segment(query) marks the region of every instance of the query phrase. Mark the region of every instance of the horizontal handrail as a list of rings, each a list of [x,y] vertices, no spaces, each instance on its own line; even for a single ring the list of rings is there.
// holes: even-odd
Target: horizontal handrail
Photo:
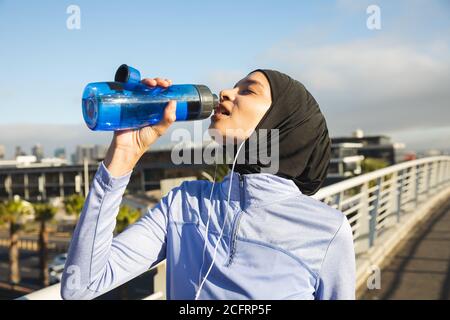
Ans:
[[[314,195],[312,197],[320,200],[328,196],[347,189],[350,189],[363,183],[369,181],[376,179],[383,176],[422,164],[438,161],[440,160],[450,162],[450,156],[435,156],[408,161],[397,164],[381,169],[364,174],[339,182],[333,184],[328,186],[321,189]]]

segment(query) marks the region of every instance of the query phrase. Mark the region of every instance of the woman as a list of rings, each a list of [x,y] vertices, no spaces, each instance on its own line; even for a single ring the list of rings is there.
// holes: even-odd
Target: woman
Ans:
[[[113,237],[113,230],[121,199],[133,169],[139,159],[175,120],[176,103],[172,101],[168,103],[163,119],[159,124],[132,131],[116,132],[106,157],[98,168],[72,240],[62,280],[61,294],[64,299],[84,299],[93,298],[135,277],[166,258],[167,270],[167,299],[355,299],[355,261],[351,228],[345,216],[340,212],[310,197],[319,189],[326,175],[330,157],[330,140],[325,120],[315,100],[301,83],[280,72],[258,69],[249,74],[231,89],[221,91],[220,104],[212,117],[210,129],[239,144],[237,156],[242,146],[263,129],[277,130],[278,141],[269,142],[269,149],[277,151],[277,173],[266,173],[268,166],[252,153],[252,148],[243,148],[244,162],[236,165],[236,157],[230,173],[219,183],[204,181],[185,182],[170,191],[157,205],[119,235]],[[146,85],[166,87],[172,85],[170,80],[156,78],[142,80]],[[263,142],[257,141],[257,148],[261,147]]]

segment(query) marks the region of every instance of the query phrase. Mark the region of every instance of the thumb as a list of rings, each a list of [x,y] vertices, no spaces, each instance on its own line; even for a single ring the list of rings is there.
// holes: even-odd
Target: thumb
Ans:
[[[170,100],[164,110],[163,117],[160,122],[155,125],[142,128],[141,138],[145,145],[149,145],[165,133],[170,126],[176,119],[176,100]]]

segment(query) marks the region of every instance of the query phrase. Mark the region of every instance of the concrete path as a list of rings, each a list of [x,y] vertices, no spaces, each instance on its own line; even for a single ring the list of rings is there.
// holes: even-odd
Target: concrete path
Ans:
[[[360,299],[442,299],[446,300],[450,299],[450,199],[442,203],[424,222],[414,228],[410,235],[403,240],[398,249],[387,259],[388,263],[381,269],[381,289],[367,290]]]

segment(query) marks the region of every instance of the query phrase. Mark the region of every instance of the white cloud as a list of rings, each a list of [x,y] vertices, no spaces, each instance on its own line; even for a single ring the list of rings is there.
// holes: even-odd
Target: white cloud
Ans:
[[[245,77],[250,70],[245,71],[237,70],[218,70],[211,73],[206,76],[206,82],[210,88],[214,93],[219,94],[220,91],[225,89],[232,88],[235,84],[237,82],[241,79]]]
[[[409,44],[403,44],[399,41],[395,42],[391,40],[380,40],[355,41],[333,45],[315,46],[304,48],[296,45],[295,41],[274,47],[263,58],[265,64],[270,64],[304,83],[318,100],[322,109],[326,113],[331,131],[337,134],[350,133],[357,125],[373,133],[380,133],[402,129],[410,130],[415,127],[423,127],[446,126],[450,117],[450,90],[450,60],[448,43],[441,41],[427,44],[420,48]]]
[[[363,128],[368,134],[382,134],[390,132],[396,137],[413,142],[408,136],[415,137],[419,131],[422,138],[419,143],[411,143],[414,148],[426,147],[426,140],[439,141],[442,147],[447,146],[447,140],[441,139],[439,135],[449,130],[434,131],[428,129],[448,126],[450,114],[450,51],[448,42],[441,40],[418,44],[402,42],[400,37],[391,36],[366,40],[357,40],[331,45],[315,45],[301,46],[296,38],[278,43],[266,52],[260,55],[258,63],[284,72],[304,83],[317,99],[326,117],[332,135],[340,135],[349,134],[357,127]],[[210,78],[215,87],[223,88],[245,76],[245,72],[231,72],[227,71],[214,73]]]

